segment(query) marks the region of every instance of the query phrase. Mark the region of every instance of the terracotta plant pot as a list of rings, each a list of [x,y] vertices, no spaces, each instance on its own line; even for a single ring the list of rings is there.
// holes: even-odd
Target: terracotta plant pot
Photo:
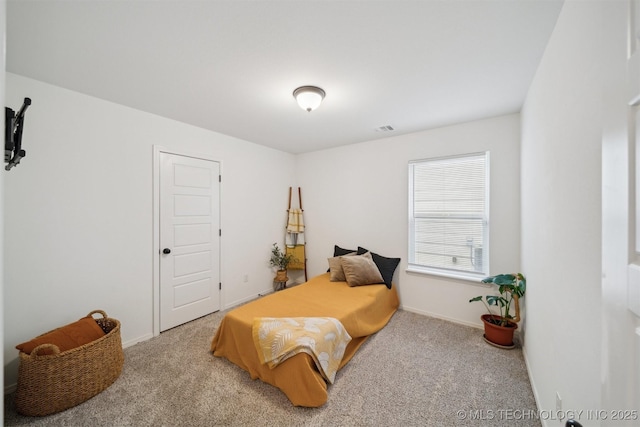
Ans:
[[[487,340],[500,346],[510,347],[514,345],[513,338],[514,333],[518,326],[517,323],[509,322],[507,326],[502,326],[491,323],[489,319],[500,319],[500,316],[487,314],[480,316],[484,324],[485,333],[485,337]]]

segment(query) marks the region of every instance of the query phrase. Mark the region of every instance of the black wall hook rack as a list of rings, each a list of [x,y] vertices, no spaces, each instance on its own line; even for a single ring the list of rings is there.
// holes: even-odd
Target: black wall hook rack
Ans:
[[[22,136],[24,124],[24,115],[26,110],[31,104],[31,98],[25,98],[22,106],[16,114],[10,107],[5,107],[5,163],[7,163],[4,169],[10,172],[11,168],[19,164],[22,158],[26,157],[26,151],[22,149]]]

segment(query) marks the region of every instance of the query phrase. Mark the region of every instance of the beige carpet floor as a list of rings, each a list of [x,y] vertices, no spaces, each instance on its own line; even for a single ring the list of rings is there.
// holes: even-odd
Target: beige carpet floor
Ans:
[[[38,418],[23,417],[15,412],[12,395],[5,396],[5,426],[326,426],[541,426],[535,416],[536,406],[520,348],[504,350],[485,344],[480,330],[400,310],[393,317],[387,326],[368,340],[350,362],[337,374],[335,383],[329,387],[328,403],[319,408],[294,407],[279,389],[257,380],[251,380],[247,373],[224,359],[214,357],[209,351],[210,342],[225,312],[215,313],[166,332],[157,337],[126,349],[123,373],[111,387],[83,404],[60,413]]]

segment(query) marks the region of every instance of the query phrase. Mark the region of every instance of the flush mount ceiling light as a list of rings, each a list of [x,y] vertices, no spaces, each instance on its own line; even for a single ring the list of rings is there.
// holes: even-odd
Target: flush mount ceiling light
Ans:
[[[322,101],[326,93],[321,88],[313,86],[303,86],[294,90],[293,95],[300,107],[308,112],[310,112],[318,107]]]

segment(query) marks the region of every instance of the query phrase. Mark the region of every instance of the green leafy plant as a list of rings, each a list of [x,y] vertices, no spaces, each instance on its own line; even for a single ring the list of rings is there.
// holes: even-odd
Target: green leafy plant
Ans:
[[[270,265],[279,269],[277,270],[286,270],[289,264],[295,261],[295,258],[293,254],[287,254],[280,249],[276,243],[274,243],[271,252]]]
[[[494,283],[498,288],[499,295],[486,295],[483,300],[483,296],[478,296],[469,300],[469,302],[482,301],[490,315],[496,315],[491,312],[490,306],[497,306],[499,311],[498,318],[492,318],[488,321],[501,326],[506,326],[510,323],[516,323],[520,321],[519,298],[523,297],[526,291],[526,278],[520,273],[514,274],[502,274],[488,277],[482,280],[483,283]],[[511,315],[511,308],[514,307],[515,317]]]

